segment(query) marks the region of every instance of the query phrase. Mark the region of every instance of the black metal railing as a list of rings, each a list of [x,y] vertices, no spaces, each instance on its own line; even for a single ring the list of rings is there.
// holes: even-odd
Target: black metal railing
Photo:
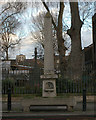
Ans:
[[[3,67],[2,74],[2,94],[7,94],[8,88],[11,88],[11,94],[41,94],[42,92],[42,80],[40,79],[40,75],[43,74],[43,70],[39,68],[34,68],[27,70],[26,69],[20,70],[5,70]],[[82,71],[82,80],[79,80],[75,81],[70,79],[58,78],[56,81],[57,93],[82,93],[83,89],[86,89],[86,93],[90,93],[93,94],[95,90],[94,86],[95,86],[96,81],[95,74],[96,74],[93,69],[92,65],[87,65],[89,66],[84,67]]]

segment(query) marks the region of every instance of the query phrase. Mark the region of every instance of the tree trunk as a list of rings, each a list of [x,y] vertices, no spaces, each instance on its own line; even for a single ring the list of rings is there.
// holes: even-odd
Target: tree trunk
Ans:
[[[8,48],[6,48],[6,60],[8,60]]]
[[[64,3],[62,2],[60,2],[60,9],[58,19],[57,33],[58,46],[59,56],[60,70],[62,76],[64,76],[64,71],[66,71],[66,62],[65,57],[66,47],[64,45],[64,40],[62,36],[62,28],[63,24],[62,26],[62,20],[64,8]]]
[[[82,55],[81,40],[81,28],[83,23],[82,22],[80,19],[78,6],[78,2],[70,2],[71,14],[71,27],[67,32],[71,38],[71,45],[72,43],[71,48],[71,57],[70,55],[71,60],[70,63],[71,61],[70,65],[71,75],[71,79],[75,80],[78,81],[76,80],[81,80],[82,74]]]

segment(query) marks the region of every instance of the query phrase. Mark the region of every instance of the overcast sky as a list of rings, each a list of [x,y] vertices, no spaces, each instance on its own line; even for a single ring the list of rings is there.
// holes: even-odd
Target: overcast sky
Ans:
[[[11,57],[9,58],[15,58],[16,56],[17,55],[22,54],[26,55],[27,58],[32,58],[32,56],[34,53],[34,49],[36,46],[36,44],[31,34],[30,33],[30,26],[32,23],[31,19],[32,21],[31,15],[34,15],[35,18],[38,14],[39,13],[41,12],[42,14],[42,10],[44,9],[40,8],[37,10],[38,9],[33,9],[29,6],[28,5],[28,9],[21,15],[17,17],[22,21],[22,24],[20,28],[18,28],[17,33],[19,36],[20,34],[24,37],[23,38],[19,46],[15,46],[17,47],[13,50],[9,56]],[[91,44],[92,44],[92,40],[93,42],[92,37],[92,16],[86,21],[88,21],[88,25],[86,25],[84,24],[81,31],[81,36],[82,42],[81,40],[82,44],[82,48],[86,47]],[[70,10],[69,5],[66,5],[65,7],[64,16],[64,20],[69,27],[71,24],[70,14]],[[56,8],[54,9],[53,7],[53,12],[57,11],[56,10]],[[90,28],[89,26],[90,23]]]

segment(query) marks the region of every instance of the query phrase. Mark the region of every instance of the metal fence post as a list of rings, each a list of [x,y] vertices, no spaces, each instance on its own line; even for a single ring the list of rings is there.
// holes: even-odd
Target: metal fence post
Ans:
[[[86,89],[83,89],[83,111],[86,111]]]
[[[7,102],[8,107],[7,105],[8,108],[7,108],[10,112],[11,108],[11,88],[9,88],[8,91],[8,102],[7,100],[8,104]]]

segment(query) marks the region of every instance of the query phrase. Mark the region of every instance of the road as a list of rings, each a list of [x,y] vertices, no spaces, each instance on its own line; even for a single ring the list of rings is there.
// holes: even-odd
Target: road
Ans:
[[[95,116],[94,112],[33,112],[35,113],[31,112],[33,113],[3,113],[3,119],[1,120],[95,120],[96,118],[96,114]]]

